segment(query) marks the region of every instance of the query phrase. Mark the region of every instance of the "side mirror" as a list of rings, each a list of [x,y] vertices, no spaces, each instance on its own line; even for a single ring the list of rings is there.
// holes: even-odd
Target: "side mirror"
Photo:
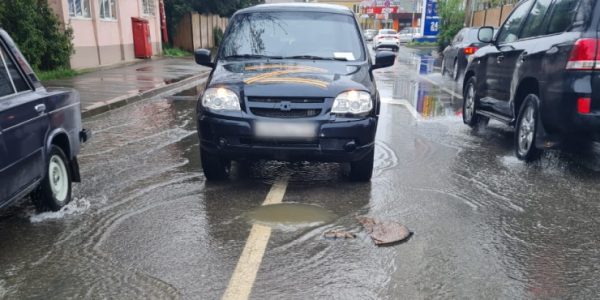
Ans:
[[[388,51],[380,51],[376,53],[375,62],[375,63],[372,67],[372,69],[376,69],[389,67],[394,65],[396,59],[396,55],[392,52]]]
[[[494,38],[494,28],[490,26],[485,26],[478,29],[478,38],[480,42],[485,43],[492,43]]]
[[[196,49],[194,53],[195,60],[197,64],[205,66],[212,68],[214,67],[214,65],[211,60],[211,51],[206,49]]]

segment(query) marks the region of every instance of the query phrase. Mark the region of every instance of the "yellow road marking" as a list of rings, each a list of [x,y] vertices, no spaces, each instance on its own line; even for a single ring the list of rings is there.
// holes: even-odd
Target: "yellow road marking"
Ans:
[[[237,265],[231,278],[228,286],[222,298],[224,300],[234,299],[239,300],[248,299],[254,283],[271,234],[271,227],[255,224],[252,227],[247,241]],[[288,182],[287,178],[282,178],[274,183],[262,205],[267,205],[281,203],[286,191]]]

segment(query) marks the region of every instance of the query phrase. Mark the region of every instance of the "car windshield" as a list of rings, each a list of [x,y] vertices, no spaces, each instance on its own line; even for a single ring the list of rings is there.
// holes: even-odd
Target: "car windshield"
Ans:
[[[398,33],[394,30],[381,30],[380,29],[379,34],[396,34]]]
[[[362,37],[352,16],[339,14],[312,12],[260,12],[256,13],[247,13],[236,15],[232,21],[227,34],[223,42],[219,58],[223,59],[244,58],[257,58],[261,57],[274,58],[321,59],[338,59],[351,61],[364,59]]]

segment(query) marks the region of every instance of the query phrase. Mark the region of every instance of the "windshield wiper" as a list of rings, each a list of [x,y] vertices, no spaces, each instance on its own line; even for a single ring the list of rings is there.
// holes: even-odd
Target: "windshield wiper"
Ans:
[[[319,60],[331,60],[348,61],[348,59],[344,57],[324,57],[309,55],[299,55],[295,56],[291,56],[283,57],[283,59],[300,59]]]
[[[243,54],[241,55],[232,55],[224,57],[224,59],[281,59],[284,57],[280,56],[273,56],[254,54]]]

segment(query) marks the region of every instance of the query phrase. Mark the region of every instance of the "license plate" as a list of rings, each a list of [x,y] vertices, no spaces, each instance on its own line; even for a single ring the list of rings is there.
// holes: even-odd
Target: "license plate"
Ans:
[[[312,138],[316,137],[316,133],[317,125],[314,123],[309,123],[301,122],[303,123],[289,122],[255,122],[255,133],[256,137],[263,138]]]

